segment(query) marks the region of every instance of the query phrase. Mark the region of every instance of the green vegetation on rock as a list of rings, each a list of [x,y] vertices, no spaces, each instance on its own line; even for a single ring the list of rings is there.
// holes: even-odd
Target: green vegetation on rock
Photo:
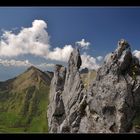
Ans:
[[[96,71],[94,70],[92,70],[87,73],[82,73],[81,76],[82,80],[84,84],[84,87],[87,89],[92,80],[94,80],[96,77]]]

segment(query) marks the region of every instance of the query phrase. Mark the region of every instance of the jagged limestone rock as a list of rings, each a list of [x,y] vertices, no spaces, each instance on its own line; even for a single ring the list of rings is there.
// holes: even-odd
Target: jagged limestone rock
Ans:
[[[96,80],[90,85],[92,85],[88,91],[92,93],[90,98],[88,94],[88,106],[89,108],[87,112],[91,112],[86,114],[87,118],[86,117],[87,123],[84,123],[91,126],[87,127],[87,132],[102,132],[100,133],[107,132],[107,133],[114,132],[128,132],[131,130],[132,126],[132,122],[134,118],[136,113],[135,106],[136,102],[135,101],[136,91],[135,94],[133,90],[136,85],[134,85],[134,83],[136,79],[133,79],[133,75],[130,75],[131,67],[131,66],[135,65],[134,63],[131,51],[130,46],[125,40],[121,40],[118,44],[118,48],[110,55],[108,57],[105,61],[101,68],[98,70]],[[140,84],[136,86],[140,87]]]
[[[57,69],[54,73],[54,77],[52,81],[50,95],[50,103],[48,111],[49,124],[50,132],[76,132],[79,130],[79,126],[81,118],[84,108],[85,100],[82,100],[84,96],[84,88],[80,75],[79,69],[81,65],[81,59],[80,54],[78,49],[74,49],[70,56],[69,63],[68,61],[68,66],[66,74],[66,78],[64,78],[62,83],[60,85],[60,81],[58,80],[60,77],[60,70],[62,67]],[[58,93],[58,88],[61,95],[58,97],[60,101],[60,97],[63,105],[63,107],[58,106],[60,103],[59,103],[55,100],[56,96]],[[60,112],[60,108],[61,109],[63,108],[63,113],[58,115],[53,115],[57,112],[61,113]],[[63,119],[63,121],[59,123],[57,120],[62,117]],[[65,84],[64,82],[65,80]]]
[[[57,129],[62,122],[65,116],[64,104],[63,103],[62,97],[62,93],[64,86],[66,72],[66,68],[61,65],[56,65],[55,67],[54,76],[51,82],[50,93],[49,101],[50,103],[48,107],[48,113],[47,111],[48,119],[48,125],[52,127],[49,127],[49,131],[51,132],[55,132],[59,131]]]
[[[70,56],[68,63],[68,67],[64,81],[60,84],[58,80],[57,72],[55,72],[53,80],[52,80],[50,96],[50,103],[48,112],[49,124],[50,132],[55,132],[59,133],[63,132],[90,133],[110,133],[115,132],[119,133],[132,131],[133,121],[135,119],[137,111],[136,107],[139,105],[140,99],[140,67],[138,59],[132,55],[130,45],[123,39],[118,42],[118,46],[116,50],[105,57],[104,64],[98,69],[96,79],[92,80],[88,89],[88,90],[85,89],[80,76],[79,69],[81,65],[81,58],[78,49],[74,49]],[[59,101],[63,102],[63,107],[59,105],[60,103],[55,99],[58,91],[55,89],[59,89],[60,86],[61,92],[61,99],[59,95]],[[63,108],[63,111],[60,111],[60,108]],[[62,112],[60,114],[55,112]],[[57,85],[53,82],[56,81]],[[55,113],[60,115],[54,115]]]

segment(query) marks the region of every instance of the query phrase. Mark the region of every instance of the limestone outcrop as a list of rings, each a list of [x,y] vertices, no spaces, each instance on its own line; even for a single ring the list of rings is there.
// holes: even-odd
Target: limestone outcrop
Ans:
[[[113,133],[134,132],[133,128],[133,121],[137,115],[137,111],[140,105],[140,65],[138,59],[132,55],[130,46],[127,41],[123,40],[118,41],[118,46],[116,50],[106,56],[104,62],[100,68],[98,69],[96,79],[91,82],[89,87],[85,90],[80,74],[79,69],[82,63],[79,51],[78,49],[74,49],[69,58],[67,70],[62,66],[56,66],[53,79],[52,80],[50,94],[50,102],[48,112],[49,132],[54,133],[109,133]]]

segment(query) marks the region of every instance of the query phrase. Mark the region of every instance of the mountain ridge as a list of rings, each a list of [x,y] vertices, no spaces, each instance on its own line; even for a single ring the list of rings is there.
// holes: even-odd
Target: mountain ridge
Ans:
[[[48,103],[48,97],[51,79],[48,75],[35,67],[33,67],[33,66],[29,68],[24,72],[16,77],[6,81],[0,83],[0,108],[1,112],[0,117],[1,122],[0,123],[0,132],[47,132],[47,131],[46,108]]]

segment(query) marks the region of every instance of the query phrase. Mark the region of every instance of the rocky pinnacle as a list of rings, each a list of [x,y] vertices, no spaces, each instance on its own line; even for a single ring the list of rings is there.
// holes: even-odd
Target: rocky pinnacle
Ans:
[[[70,56],[67,69],[60,65],[57,65],[55,68],[54,76],[52,80],[49,100],[50,100],[49,106],[47,114],[48,115],[49,131],[51,133],[114,133],[133,132],[133,120],[135,119],[140,100],[140,65],[138,59],[132,55],[130,46],[128,42],[123,39],[118,42],[118,46],[115,51],[111,53],[106,56],[104,62],[97,72],[96,80],[91,80],[90,87],[86,90],[81,79],[79,69],[82,63],[79,51],[78,49],[74,49]]]

